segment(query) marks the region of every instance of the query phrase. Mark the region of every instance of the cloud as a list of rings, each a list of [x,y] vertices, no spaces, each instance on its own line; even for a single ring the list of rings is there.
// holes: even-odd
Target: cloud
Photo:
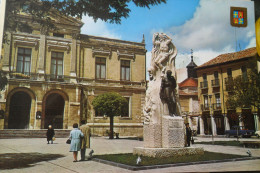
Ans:
[[[81,29],[81,33],[84,34],[99,36],[104,37],[117,39],[121,39],[122,37],[112,30],[108,29],[108,26],[107,28],[106,23],[100,20],[97,20],[97,22],[94,22],[93,18],[88,16],[84,16],[82,19],[82,22],[84,22],[84,24],[82,28]]]
[[[178,50],[178,54],[176,58],[176,67],[177,69],[186,67],[190,61],[190,50],[193,49],[194,53],[194,61],[198,66],[216,57],[221,54],[238,51],[240,46],[242,50],[256,45],[255,37],[254,22],[254,10],[253,2],[243,1],[217,0],[200,0],[200,3],[191,19],[187,21],[182,25],[169,28],[162,31],[168,35],[172,38],[174,43]],[[248,26],[244,28],[235,28],[230,25],[230,6],[247,7],[248,17]]]
[[[247,43],[251,39],[255,37],[254,32],[254,10],[249,10],[254,8],[252,2],[239,1],[215,0],[207,1],[209,0],[201,0],[200,3],[195,12],[193,18],[187,21],[183,25],[179,26],[175,26],[166,31],[173,39],[175,45],[182,51],[186,51],[192,49],[196,50],[205,49],[211,49],[217,51],[221,51],[227,47],[236,47],[236,43]],[[231,27],[230,22],[230,6],[236,5],[248,8],[248,27],[244,28],[237,28]]]
[[[199,66],[208,61],[216,57],[221,54],[232,52],[236,51],[230,47],[225,47],[227,48],[223,48],[221,51],[217,51],[210,49],[200,49],[196,51],[194,51],[193,55],[193,59],[197,66]],[[179,53],[176,58],[176,67],[177,69],[181,68],[185,68],[191,61],[191,54],[189,53]]]

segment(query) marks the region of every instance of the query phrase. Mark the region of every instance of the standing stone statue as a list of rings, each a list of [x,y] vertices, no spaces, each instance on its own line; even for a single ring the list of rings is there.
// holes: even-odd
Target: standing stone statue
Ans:
[[[166,77],[161,80],[160,97],[163,103],[168,105],[167,106],[169,111],[169,115],[172,116],[177,115],[176,112],[176,102],[175,95],[176,81],[174,77],[172,75],[172,71],[170,70],[169,69],[166,73]]]
[[[157,33],[153,35],[153,47],[152,51],[151,64],[148,70],[150,80],[146,91],[145,104],[143,109],[144,119],[143,131],[144,145],[143,147],[136,147],[133,152],[134,154],[157,158],[182,156],[183,155],[202,154],[204,153],[203,149],[184,148],[185,144],[184,135],[185,130],[184,123],[184,119],[180,115],[180,107],[178,97],[178,89],[176,81],[175,59],[178,51],[172,42],[172,39],[163,33]]]
[[[163,138],[168,138],[170,139],[167,135],[172,133],[170,133],[163,135],[165,131],[163,128],[169,126],[165,125],[162,125],[165,119],[167,121],[173,121],[168,119],[174,118],[182,121],[179,113],[180,109],[178,105],[178,90],[176,82],[175,59],[177,54],[177,50],[173,43],[170,37],[163,33],[155,33],[153,36],[153,47],[152,51],[151,64],[148,70],[150,79],[146,93],[145,103],[143,111],[144,117],[144,146],[150,148],[159,148],[165,146],[163,143],[169,143],[167,142],[163,142]],[[182,141],[181,144],[177,144],[173,146],[182,146]],[[168,123],[170,124],[177,124],[175,123]]]

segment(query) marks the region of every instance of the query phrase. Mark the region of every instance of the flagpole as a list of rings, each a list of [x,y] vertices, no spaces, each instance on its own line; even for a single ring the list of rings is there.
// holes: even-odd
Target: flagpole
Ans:
[[[2,57],[1,58],[2,47],[3,38],[4,28],[5,18],[6,4],[6,0],[1,0],[0,7],[0,60]]]

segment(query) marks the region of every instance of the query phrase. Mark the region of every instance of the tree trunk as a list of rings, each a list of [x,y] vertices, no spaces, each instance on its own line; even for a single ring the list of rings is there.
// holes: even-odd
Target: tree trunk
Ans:
[[[114,139],[114,138],[113,131],[114,133],[113,128],[113,120],[114,116],[110,116],[110,134],[109,139]]]

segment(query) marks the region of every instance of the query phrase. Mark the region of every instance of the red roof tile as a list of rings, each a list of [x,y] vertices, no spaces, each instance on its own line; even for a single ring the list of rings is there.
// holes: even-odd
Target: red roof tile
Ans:
[[[256,47],[251,47],[253,48],[249,48],[238,52],[222,54],[211,60],[197,67],[198,68],[205,67],[213,65],[222,64],[222,63],[231,62],[233,61],[242,59],[254,56],[258,53],[257,52]]]
[[[185,87],[198,87],[198,80],[193,78],[188,78],[186,79],[180,83],[179,82],[179,86],[180,88]]]

